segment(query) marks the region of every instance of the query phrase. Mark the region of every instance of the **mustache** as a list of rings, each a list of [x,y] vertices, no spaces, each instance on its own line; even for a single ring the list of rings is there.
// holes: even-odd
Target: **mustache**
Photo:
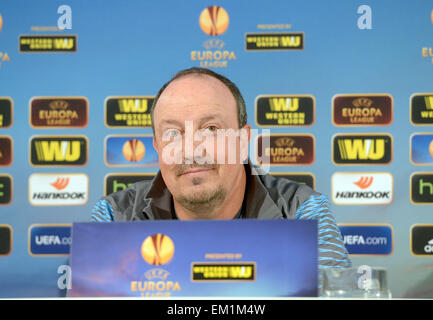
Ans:
[[[182,175],[185,172],[191,169],[199,168],[206,169],[215,169],[217,168],[217,164],[207,164],[209,163],[201,164],[194,163],[192,164],[185,164],[177,165],[174,170],[177,177],[178,176]]]

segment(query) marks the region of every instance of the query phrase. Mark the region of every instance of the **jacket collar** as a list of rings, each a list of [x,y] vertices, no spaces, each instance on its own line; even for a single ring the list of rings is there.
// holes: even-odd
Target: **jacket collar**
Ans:
[[[253,166],[248,159],[248,163],[244,165],[247,179],[245,197],[244,195],[245,207],[244,218],[273,219],[284,218],[282,213],[270,196],[268,191],[261,180],[260,175],[267,174],[258,167]],[[144,201],[145,205],[143,209],[144,219],[153,219],[157,220],[164,219],[173,219],[174,215],[173,201],[172,196],[167,187],[163,179],[160,170],[152,181],[149,190],[144,196]]]

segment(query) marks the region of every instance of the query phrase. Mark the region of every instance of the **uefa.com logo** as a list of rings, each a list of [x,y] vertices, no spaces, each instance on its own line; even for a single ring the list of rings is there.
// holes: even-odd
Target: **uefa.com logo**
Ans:
[[[377,256],[391,255],[393,251],[393,229],[391,225],[387,224],[339,224],[338,226],[341,232],[344,244],[350,255],[366,255]]]
[[[34,224],[29,227],[29,245],[28,249],[31,256],[65,256],[69,255],[72,240],[71,233],[71,224]]]
[[[89,186],[89,177],[85,174],[60,174],[51,173],[47,174],[32,174],[29,179],[29,202],[35,206],[77,206],[84,205],[88,202]]]
[[[252,175],[261,175],[269,172],[270,164],[263,160],[266,156],[266,150],[270,148],[271,144],[271,135],[269,129],[250,129],[220,129],[210,130],[210,128],[206,128],[194,131],[193,125],[193,121],[185,121],[185,126],[182,133],[179,129],[169,129],[164,131],[161,139],[162,143],[161,153],[159,155],[159,159],[167,165],[189,166],[210,168],[219,165],[246,164],[248,161],[248,155],[250,146],[255,149],[257,157],[257,163],[262,164],[259,170],[252,169]],[[260,136],[261,142],[260,147],[254,145]]]
[[[352,172],[337,172],[332,177],[332,201],[338,205],[382,205],[390,204],[393,199],[393,178],[391,174],[383,172],[360,172],[356,173]]]

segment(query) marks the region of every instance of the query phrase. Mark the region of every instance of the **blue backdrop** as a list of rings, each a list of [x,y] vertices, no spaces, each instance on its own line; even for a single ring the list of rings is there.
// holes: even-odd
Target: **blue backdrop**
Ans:
[[[10,204],[0,207],[0,224],[12,227],[12,250],[9,255],[0,256],[0,297],[55,296],[64,294],[57,286],[58,267],[67,263],[68,256],[38,256],[29,254],[29,227],[34,224],[65,224],[89,220],[91,208],[104,193],[104,177],[109,173],[153,173],[158,167],[108,167],[105,161],[105,138],[110,135],[133,135],[152,134],[151,128],[108,128],[104,119],[106,98],[112,96],[153,96],[176,71],[201,64],[190,52],[207,50],[204,45],[211,39],[224,42],[223,50],[235,53],[225,67],[213,68],[228,77],[238,85],[245,98],[250,123],[256,128],[254,103],[258,95],[312,95],[315,100],[315,123],[309,127],[271,127],[271,133],[313,134],[315,138],[315,162],[310,166],[274,166],[272,172],[309,172],[315,175],[316,189],[331,198],[331,177],[336,172],[390,172],[394,179],[394,198],[390,205],[331,205],[338,224],[386,224],[393,227],[393,249],[390,255],[352,255],[354,266],[365,264],[388,269],[389,285],[394,297],[427,296],[433,287],[433,261],[431,256],[416,256],[411,253],[410,229],[415,224],[431,224],[433,220],[431,205],[416,205],[410,201],[410,177],[413,172],[431,172],[431,165],[416,166],[410,162],[410,136],[414,133],[433,132],[432,126],[414,126],[410,121],[410,97],[415,93],[433,93],[433,63],[427,49],[433,47],[432,3],[428,1],[288,1],[282,0],[266,1],[110,1],[94,0],[42,1],[6,0],[0,2],[2,24],[0,34],[0,97],[10,97],[13,101],[13,123],[9,128],[0,128],[0,135],[9,135],[13,141],[13,161],[10,166],[0,167],[0,174],[9,174],[13,179],[13,198]],[[388,126],[352,127],[335,127],[332,121],[332,98],[337,94],[370,94],[385,93],[391,95],[394,101],[393,122]],[[332,161],[332,137],[338,133],[390,133],[393,137],[393,161],[387,165],[365,166],[337,166]],[[32,206],[29,201],[29,176],[35,173],[83,173],[89,176],[89,200],[85,206]],[[30,137],[36,135],[86,135],[89,143],[88,163],[84,166],[49,167],[32,167],[29,161]],[[35,128],[30,125],[30,100],[34,97],[86,97],[89,102],[89,122],[85,128]],[[304,50],[249,51],[245,49],[245,34],[264,32],[304,32]],[[49,53],[19,52],[20,35],[48,35],[77,35],[77,51],[68,53]],[[204,8],[216,4],[227,11],[230,21],[227,30],[221,35],[211,36],[203,32],[199,24],[199,17]],[[72,28],[61,31],[43,30],[31,27],[56,26],[59,18],[58,7],[65,4],[71,7]],[[358,29],[358,20],[362,15],[357,12],[361,4],[371,7],[372,29]],[[275,24],[285,24],[275,29]]]

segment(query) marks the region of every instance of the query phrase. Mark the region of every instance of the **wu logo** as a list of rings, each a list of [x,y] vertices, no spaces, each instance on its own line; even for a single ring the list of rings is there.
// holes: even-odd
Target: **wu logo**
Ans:
[[[410,108],[411,110],[411,120],[412,124],[417,125],[429,125],[433,124],[433,94],[414,94],[411,98]]]
[[[146,112],[148,109],[148,100],[146,99],[121,99],[117,102],[119,103],[119,108],[120,112],[125,113],[129,113],[133,112],[142,113]]]
[[[284,47],[299,47],[301,44],[301,40],[303,39],[299,36],[284,36],[286,37],[281,37],[281,46]]]
[[[293,112],[298,110],[299,108],[299,98],[269,98],[269,103],[271,111],[279,112],[282,111],[291,111]]]
[[[68,49],[73,49],[75,45],[75,43],[74,39],[70,38],[65,38],[63,39],[54,39],[54,48],[57,49],[63,50]]]
[[[426,96],[424,97],[425,101],[426,109],[429,110],[433,110],[433,96]]]
[[[84,165],[87,160],[87,140],[83,137],[37,137],[32,139],[31,144],[31,163],[34,165]]]
[[[369,139],[364,140],[362,139],[353,139],[355,140],[346,139],[339,141],[339,145],[340,153],[342,159],[351,160],[357,160],[355,159],[365,160],[369,159],[372,160],[376,160],[380,159],[384,156],[385,148],[384,149],[385,143],[384,139],[373,140]]]
[[[346,164],[344,163],[353,164],[366,164],[373,163],[378,164],[382,163],[383,164],[391,162],[392,156],[392,139],[390,135],[355,135],[351,136],[345,135],[338,135],[334,137],[333,148],[333,159],[336,164]]]
[[[36,147],[36,151],[38,159],[45,161],[63,161],[72,162],[77,160],[80,156],[80,141],[39,141],[35,143]]]

